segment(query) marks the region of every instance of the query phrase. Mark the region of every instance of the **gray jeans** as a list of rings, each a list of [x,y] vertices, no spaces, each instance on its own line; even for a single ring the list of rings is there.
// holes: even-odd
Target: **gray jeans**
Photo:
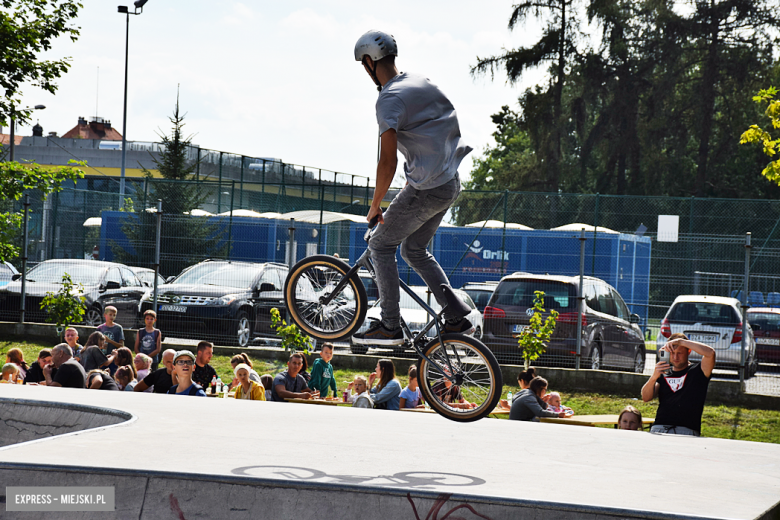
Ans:
[[[395,197],[383,215],[384,223],[377,228],[370,240],[368,246],[376,272],[376,279],[379,293],[382,319],[387,327],[396,328],[399,322],[400,314],[399,302],[400,294],[399,277],[396,259],[396,253],[400,244],[402,258],[418,273],[431,290],[436,299],[442,307],[447,304],[440,286],[449,283],[444,271],[427,249],[428,244],[436,232],[445,214],[460,193],[460,181],[457,175],[452,180],[439,187],[427,190],[418,190],[408,185]]]
[[[653,425],[650,430],[651,433],[672,434],[683,435],[696,436],[700,436],[700,433],[696,431],[686,427],[681,426],[663,425]]]

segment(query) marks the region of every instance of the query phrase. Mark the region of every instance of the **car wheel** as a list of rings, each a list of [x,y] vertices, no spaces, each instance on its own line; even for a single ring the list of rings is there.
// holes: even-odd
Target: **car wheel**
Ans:
[[[480,327],[476,327],[473,337],[474,337],[481,340],[482,336],[482,331]]]
[[[755,355],[750,358],[750,359],[747,365],[746,378],[750,378],[756,375],[758,368],[758,362]]]
[[[85,325],[95,327],[101,325],[103,320],[102,315],[101,309],[96,306],[87,310],[85,317]]]
[[[602,370],[602,361],[600,349],[597,342],[592,348],[590,353],[589,358],[590,369],[595,370]]]
[[[245,312],[239,312],[234,329],[235,338],[234,343],[241,347],[245,347],[249,345],[251,334],[251,324],[247,315]]]
[[[645,369],[645,364],[646,356],[643,350],[639,349],[638,348],[634,360],[633,369],[634,373],[642,374]]]
[[[351,343],[350,345],[350,349],[352,354],[364,355],[366,354],[368,350],[368,346]]]

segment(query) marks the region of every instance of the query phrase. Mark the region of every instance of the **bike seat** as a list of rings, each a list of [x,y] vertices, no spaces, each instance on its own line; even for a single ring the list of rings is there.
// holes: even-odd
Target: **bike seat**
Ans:
[[[460,299],[454,292],[451,287],[442,283],[441,288],[444,294],[447,304],[443,310],[443,314],[459,317],[463,317],[467,315],[471,312],[471,308]]]

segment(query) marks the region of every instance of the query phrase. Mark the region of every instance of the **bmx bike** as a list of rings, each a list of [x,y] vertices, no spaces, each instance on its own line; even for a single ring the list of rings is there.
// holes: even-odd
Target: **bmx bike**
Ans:
[[[400,323],[404,338],[417,353],[418,381],[424,399],[437,413],[449,419],[460,422],[475,421],[492,413],[500,399],[503,383],[499,365],[493,353],[478,339],[461,333],[444,333],[444,313],[465,316],[470,310],[447,285],[442,285],[448,304],[437,314],[401,280],[399,287],[429,314],[430,320],[419,332],[413,333],[401,317]],[[294,265],[285,281],[284,298],[292,320],[306,333],[322,341],[335,341],[352,336],[363,325],[368,305],[366,291],[358,274],[360,267],[365,268],[375,279],[375,270],[367,249],[351,267],[340,259],[327,255],[316,255],[305,258]],[[375,227],[370,224],[364,238],[368,241]],[[432,332],[433,340],[427,336],[428,331]]]

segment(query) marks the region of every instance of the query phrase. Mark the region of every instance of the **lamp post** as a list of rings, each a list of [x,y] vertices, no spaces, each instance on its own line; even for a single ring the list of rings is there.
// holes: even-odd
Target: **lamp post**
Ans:
[[[14,115],[14,111],[13,108],[11,112],[10,123],[10,147],[9,160],[14,162],[15,158],[15,127],[16,123]],[[19,111],[32,110],[41,110],[46,108],[45,105],[40,104],[33,107],[27,107]]]
[[[340,213],[349,208],[355,205],[360,203],[362,201],[359,199],[354,199],[351,203],[346,206],[345,206],[338,210],[339,214]]]
[[[121,163],[120,186],[120,204],[119,208],[121,209],[124,202],[125,188],[126,156],[126,130],[127,108],[128,65],[129,33],[129,14],[140,15],[143,11],[143,7],[148,0],[135,0],[134,5],[135,8],[133,12],[130,12],[127,6],[118,6],[118,12],[122,14],[126,14],[126,41],[125,64],[124,91],[123,121],[122,132],[122,148]]]

